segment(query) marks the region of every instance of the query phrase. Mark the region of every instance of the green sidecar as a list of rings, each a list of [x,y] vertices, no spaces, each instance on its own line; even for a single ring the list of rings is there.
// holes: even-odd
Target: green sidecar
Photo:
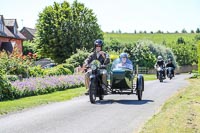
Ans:
[[[133,68],[132,62],[129,60],[128,59],[125,66],[120,65],[121,62],[120,59],[117,59],[113,61],[110,72],[110,80],[109,87],[111,94],[135,94],[138,96],[138,100],[142,100],[142,94],[144,90],[144,79],[142,75],[137,73]]]

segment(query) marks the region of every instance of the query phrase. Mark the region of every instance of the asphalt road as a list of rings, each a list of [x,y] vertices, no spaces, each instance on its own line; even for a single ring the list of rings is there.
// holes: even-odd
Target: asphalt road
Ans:
[[[189,77],[192,75],[187,74],[183,75],[177,75],[174,79],[170,80],[168,79],[161,83],[158,80],[145,82],[145,90],[143,94],[143,101],[138,101],[136,95],[113,95],[105,96],[103,101],[99,101],[95,104],[90,104],[88,96],[83,96],[75,98],[73,100],[45,105],[11,114],[2,116],[0,116],[0,133],[134,133],[138,131],[145,122],[155,114],[157,113],[163,103],[171,96],[175,93],[181,88],[188,85],[188,82],[184,79]]]

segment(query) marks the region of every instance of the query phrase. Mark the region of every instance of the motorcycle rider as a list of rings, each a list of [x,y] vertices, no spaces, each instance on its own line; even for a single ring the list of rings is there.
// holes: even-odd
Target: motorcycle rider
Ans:
[[[83,68],[84,66],[85,70],[89,64],[94,60],[99,60],[101,64],[101,65],[105,65],[105,66],[109,64],[110,63],[110,59],[108,54],[106,52],[102,51],[103,43],[104,42],[100,39],[98,39],[94,41],[94,50],[88,57],[84,62]],[[104,93],[107,94],[107,87],[106,89],[107,83],[107,70],[105,69],[101,69],[100,72],[102,75],[102,82],[103,80],[102,88],[104,89]],[[86,70],[85,77],[85,83],[86,89],[88,89],[87,93],[85,94],[88,94],[89,89],[90,75],[92,74],[92,70],[91,69],[87,69],[89,70]]]
[[[160,67],[162,68],[165,69],[165,64],[163,59],[162,56],[158,56],[157,59],[157,61],[155,65],[154,66],[155,68]],[[164,78],[166,79],[166,76],[165,71],[164,69],[163,73]],[[157,72],[157,80],[158,78],[158,70]]]
[[[172,62],[172,59],[170,58],[169,57],[168,62],[166,65],[166,68],[170,67],[174,68],[172,70],[172,74],[174,78],[174,74],[175,66]],[[169,71],[167,68],[167,76],[169,72]]]
[[[122,67],[127,68],[133,70],[133,66],[131,62],[128,58],[128,54],[126,53],[121,53],[119,59],[120,59],[120,63],[116,65],[118,66],[116,67]]]

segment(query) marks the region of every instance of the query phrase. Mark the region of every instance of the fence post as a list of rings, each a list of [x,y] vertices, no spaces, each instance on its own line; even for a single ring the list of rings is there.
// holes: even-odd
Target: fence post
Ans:
[[[138,75],[138,63],[136,66],[136,75]]]

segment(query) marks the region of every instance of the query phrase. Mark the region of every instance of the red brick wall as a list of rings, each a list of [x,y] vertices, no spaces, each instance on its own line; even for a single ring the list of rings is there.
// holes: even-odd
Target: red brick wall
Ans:
[[[22,52],[23,40],[10,38],[0,37],[0,43],[1,44],[1,42],[9,42],[10,39],[10,42],[15,42],[16,43],[15,46],[17,46],[17,47],[22,54]],[[1,45],[0,45],[0,46],[1,46]]]

